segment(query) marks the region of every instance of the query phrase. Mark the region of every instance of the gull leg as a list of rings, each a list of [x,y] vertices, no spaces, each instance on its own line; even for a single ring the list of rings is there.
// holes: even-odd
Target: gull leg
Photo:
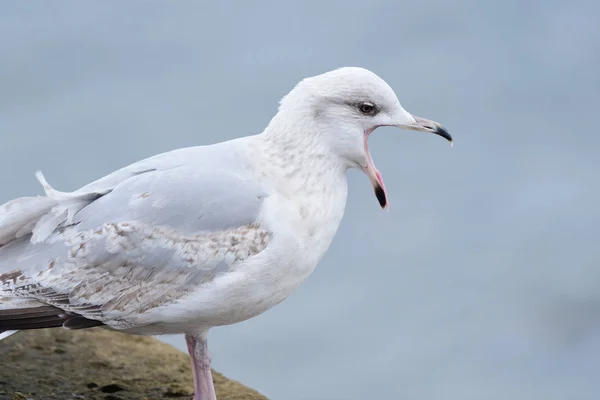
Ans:
[[[207,331],[195,334],[186,334],[185,337],[189,353],[191,360],[194,377],[194,400],[216,400],[216,395],[213,382],[211,370],[211,356],[208,350],[207,343]]]

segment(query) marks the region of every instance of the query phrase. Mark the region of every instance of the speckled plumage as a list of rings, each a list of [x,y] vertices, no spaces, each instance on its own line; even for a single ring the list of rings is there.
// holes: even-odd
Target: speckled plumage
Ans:
[[[65,244],[66,256],[49,258],[45,269],[39,269],[32,274],[16,269],[0,275],[0,289],[4,294],[24,298],[34,298],[41,302],[90,319],[101,320],[104,324],[117,329],[128,329],[135,326],[136,317],[154,308],[166,305],[214,280],[217,275],[232,272],[240,262],[264,250],[270,241],[270,233],[256,225],[246,225],[238,228],[212,232],[204,232],[189,236],[165,227],[157,227],[136,221],[104,224],[97,229],[79,231],[74,227],[63,228],[50,237],[47,242]]]

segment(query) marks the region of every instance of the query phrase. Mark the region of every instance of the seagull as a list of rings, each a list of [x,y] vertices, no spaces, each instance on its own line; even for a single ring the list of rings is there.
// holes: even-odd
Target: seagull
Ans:
[[[313,272],[332,242],[344,213],[347,197],[347,170],[361,169],[371,182],[377,202],[385,210],[389,204],[384,182],[371,157],[367,142],[370,134],[378,127],[391,126],[437,134],[452,143],[452,137],[441,124],[410,114],[401,105],[393,89],[376,73],[361,67],[342,67],[300,80],[280,102],[277,112],[261,133],[212,144],[176,149],[130,164],[70,193],[52,188],[39,170],[36,175],[46,195],[14,199],[0,206],[0,335],[5,337],[19,330],[60,327],[71,329],[98,327],[138,335],[184,334],[194,374],[194,400],[216,400],[211,371],[211,357],[207,343],[208,331],[213,327],[233,324],[255,317],[283,301]]]

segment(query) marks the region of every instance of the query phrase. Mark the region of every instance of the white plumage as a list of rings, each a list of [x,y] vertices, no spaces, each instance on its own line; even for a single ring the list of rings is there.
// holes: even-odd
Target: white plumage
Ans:
[[[37,174],[46,196],[20,198],[0,206],[0,310],[0,338],[14,330],[62,326],[73,329],[99,325],[112,329],[143,335],[185,333],[194,367],[196,399],[215,399],[206,340],[209,328],[239,322],[260,314],[287,298],[313,271],[331,243],[344,213],[347,192],[346,170],[359,167],[368,175],[382,208],[388,204],[383,180],[373,163],[367,148],[367,137],[378,126],[389,125],[432,132],[452,140],[438,123],[413,116],[403,109],[391,88],[375,74],[362,68],[343,68],[303,80],[282,100],[279,111],[262,133],[216,144],[175,150],[139,161],[72,192],[60,192],[49,186],[41,172]]]

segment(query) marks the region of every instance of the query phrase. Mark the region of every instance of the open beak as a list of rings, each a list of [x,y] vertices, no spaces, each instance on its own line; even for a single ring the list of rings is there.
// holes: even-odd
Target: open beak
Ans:
[[[367,165],[363,167],[364,172],[366,173],[373,186],[375,195],[380,205],[384,209],[388,209],[388,201],[385,186],[381,174],[376,168],[368,149],[368,137],[375,128],[365,132],[364,145],[367,158]],[[407,123],[396,124],[392,125],[404,129],[420,131],[432,133],[440,136],[449,141],[451,146],[453,145],[453,139],[447,130],[439,123],[406,113],[405,116],[409,118]]]

